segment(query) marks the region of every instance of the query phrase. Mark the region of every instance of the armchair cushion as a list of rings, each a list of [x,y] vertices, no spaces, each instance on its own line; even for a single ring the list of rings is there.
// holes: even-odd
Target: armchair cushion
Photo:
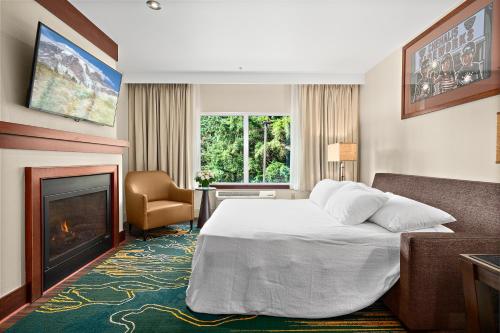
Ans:
[[[193,209],[191,204],[174,201],[162,200],[154,201],[148,202],[147,213],[147,222],[146,229],[150,229],[176,223],[182,221],[192,220],[192,213]]]

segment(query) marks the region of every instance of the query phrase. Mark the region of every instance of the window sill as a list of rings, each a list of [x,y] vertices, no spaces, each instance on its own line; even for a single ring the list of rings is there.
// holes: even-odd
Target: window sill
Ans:
[[[263,189],[261,190],[268,189],[290,189],[290,185],[288,184],[213,184],[210,186],[212,186],[218,189]]]

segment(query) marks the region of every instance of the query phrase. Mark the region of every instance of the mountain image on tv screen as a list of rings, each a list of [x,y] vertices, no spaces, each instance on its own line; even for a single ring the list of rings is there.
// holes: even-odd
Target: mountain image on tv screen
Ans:
[[[40,24],[39,28],[33,75],[29,103],[28,107],[77,119],[82,119],[109,126],[114,126],[115,116],[121,81],[121,74],[60,35],[42,24]]]

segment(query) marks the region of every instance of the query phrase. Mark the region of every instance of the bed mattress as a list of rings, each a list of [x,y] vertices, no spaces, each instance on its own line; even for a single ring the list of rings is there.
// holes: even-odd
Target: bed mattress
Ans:
[[[327,213],[309,200],[241,200],[224,200],[201,230],[192,262],[192,272],[186,294],[186,302],[189,308],[196,312],[215,314],[256,314],[300,318],[324,318],[347,314],[363,308],[373,303],[395,284],[399,277],[399,257],[400,233],[393,233],[375,224],[366,222],[356,226],[336,225]],[[443,226],[419,230],[427,232],[453,232]]]

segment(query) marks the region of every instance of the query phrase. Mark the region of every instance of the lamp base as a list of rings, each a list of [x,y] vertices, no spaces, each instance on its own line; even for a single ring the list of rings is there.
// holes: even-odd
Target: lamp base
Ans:
[[[345,168],[344,161],[340,161],[339,170],[339,177],[340,181],[344,181],[345,179]]]

